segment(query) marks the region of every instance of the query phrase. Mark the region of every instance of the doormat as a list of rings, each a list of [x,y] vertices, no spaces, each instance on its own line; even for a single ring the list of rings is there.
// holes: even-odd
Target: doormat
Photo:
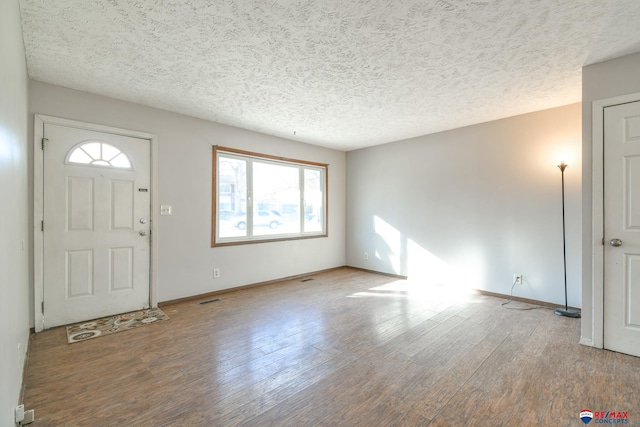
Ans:
[[[128,330],[147,325],[163,320],[169,320],[169,318],[163,311],[158,308],[154,308],[134,312],[106,317],[66,327],[68,343],[75,343],[122,331]]]

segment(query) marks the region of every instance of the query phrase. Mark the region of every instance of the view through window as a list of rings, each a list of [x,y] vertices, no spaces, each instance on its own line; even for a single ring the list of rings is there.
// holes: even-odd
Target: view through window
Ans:
[[[296,160],[282,159],[272,156],[219,147],[214,147],[213,166],[214,176],[213,245],[219,245],[271,240],[316,237],[326,236],[327,201],[327,165]]]

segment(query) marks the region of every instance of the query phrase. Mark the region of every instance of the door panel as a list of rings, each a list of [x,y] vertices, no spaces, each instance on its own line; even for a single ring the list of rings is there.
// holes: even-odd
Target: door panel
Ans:
[[[51,327],[149,307],[150,237],[139,232],[149,230],[148,220],[150,213],[150,144],[148,140],[46,123],[44,130],[46,140],[43,157],[44,167],[44,213],[43,263],[44,281],[44,328]]]
[[[640,101],[604,108],[604,123],[605,129],[604,144],[604,228],[605,232],[604,269],[604,344],[605,348],[633,355],[640,356]]]
[[[94,212],[93,208],[94,190],[94,180],[90,178],[72,177],[67,177],[67,189],[68,207],[67,226],[69,231],[93,231],[93,224]]]
[[[129,290],[133,289],[133,247],[129,247],[125,248],[110,248],[110,258],[111,276],[110,287],[112,292],[118,291]]]
[[[93,286],[93,250],[76,250],[74,251],[65,251],[66,266],[65,283],[67,298],[70,299],[94,295]]]
[[[133,181],[122,181],[114,180],[112,183],[112,202],[111,211],[112,215],[111,222],[113,230],[121,229],[124,230],[132,230],[133,228],[134,205],[133,190],[134,185]]]
[[[626,174],[625,178],[625,195],[626,203],[625,203],[627,211],[625,216],[626,222],[626,229],[640,229],[640,197],[634,194],[637,190],[636,186],[640,185],[640,155],[636,156],[631,156],[626,158],[625,170]]]

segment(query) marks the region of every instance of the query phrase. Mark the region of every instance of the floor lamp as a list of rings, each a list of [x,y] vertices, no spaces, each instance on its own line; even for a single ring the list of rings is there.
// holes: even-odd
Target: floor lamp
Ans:
[[[558,167],[561,171],[562,179],[562,214],[563,236],[563,246],[564,268],[564,280],[565,302],[565,308],[557,308],[554,313],[561,316],[576,318],[580,318],[581,316],[579,312],[572,310],[568,309],[567,284],[566,252],[565,210],[564,171],[568,165],[563,161]]]

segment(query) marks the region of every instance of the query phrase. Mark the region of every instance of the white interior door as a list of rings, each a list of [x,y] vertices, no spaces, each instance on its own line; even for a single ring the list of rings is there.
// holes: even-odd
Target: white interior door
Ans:
[[[604,266],[604,348],[633,355],[640,356],[640,101],[604,108],[604,231],[605,235]]]
[[[150,283],[150,140],[130,137],[46,123],[44,127],[43,256],[43,312],[45,328],[72,323],[149,307]]]

